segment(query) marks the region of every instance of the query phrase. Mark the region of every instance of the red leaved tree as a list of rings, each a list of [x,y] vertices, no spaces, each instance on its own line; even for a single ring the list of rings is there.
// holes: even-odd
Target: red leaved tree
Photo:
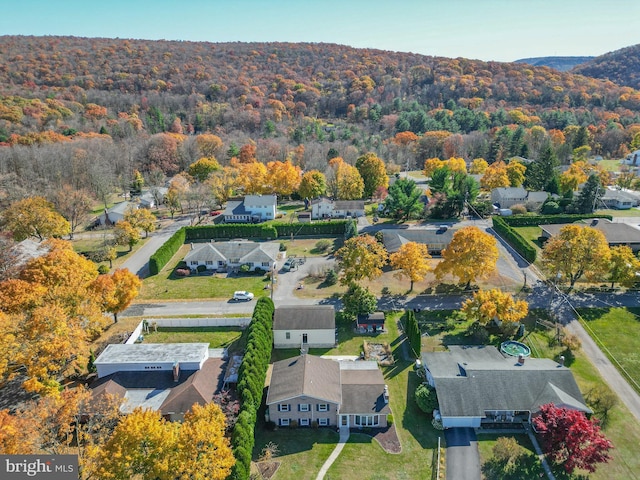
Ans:
[[[533,419],[533,424],[542,441],[542,447],[545,453],[554,463],[562,465],[565,471],[570,474],[577,468],[594,472],[598,463],[607,463],[611,458],[608,451],[614,446],[600,430],[597,419],[589,420],[583,412],[555,406],[551,403],[542,406],[539,415]]]

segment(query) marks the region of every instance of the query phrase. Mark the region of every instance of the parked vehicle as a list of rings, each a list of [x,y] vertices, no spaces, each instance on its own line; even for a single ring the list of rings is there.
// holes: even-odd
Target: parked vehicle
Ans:
[[[235,291],[233,295],[233,300],[236,301],[249,301],[253,299],[254,298],[254,294],[250,292],[246,291]]]

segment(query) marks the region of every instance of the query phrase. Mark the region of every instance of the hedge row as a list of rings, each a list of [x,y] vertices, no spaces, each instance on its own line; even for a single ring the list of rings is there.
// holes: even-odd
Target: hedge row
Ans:
[[[273,302],[267,297],[261,297],[257,302],[249,327],[245,330],[246,340],[246,347],[241,365],[238,372],[238,382],[237,389],[240,400],[240,410],[232,436],[231,443],[236,463],[233,468],[231,475],[232,480],[249,480],[252,453],[255,442],[255,427],[257,416],[257,411],[262,401],[264,386],[270,359],[273,340],[272,328],[274,308]]]
[[[186,227],[186,236],[185,241],[188,242],[202,240],[220,239],[243,238],[276,239],[278,235],[277,230],[271,225],[247,224],[219,224],[217,225],[207,225],[191,227]]]
[[[573,223],[580,220],[595,218],[605,218],[612,221],[612,216],[608,215],[588,214],[561,214],[559,215],[528,215],[505,217],[500,217],[508,226],[513,227],[535,226],[549,224]]]
[[[288,237],[292,235],[312,236],[329,235],[343,235],[345,231],[347,223],[350,222],[355,223],[355,220],[333,220],[314,223],[285,223],[281,222],[273,224],[277,231],[279,237]]]
[[[513,228],[508,224],[505,217],[493,216],[492,218],[494,230],[501,236],[526,260],[531,263],[535,261],[537,256],[537,252],[535,248]]]
[[[160,271],[171,259],[179,249],[185,242],[185,227],[182,227],[171,236],[149,259],[149,269],[150,275],[157,275]]]
[[[408,309],[405,314],[405,333],[409,341],[409,344],[413,353],[416,358],[420,358],[421,352],[421,333],[414,311]]]

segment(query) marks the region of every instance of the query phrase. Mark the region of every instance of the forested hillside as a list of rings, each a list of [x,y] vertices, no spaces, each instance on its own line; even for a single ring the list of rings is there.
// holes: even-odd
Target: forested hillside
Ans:
[[[575,67],[572,72],[591,77],[610,80],[620,85],[625,85],[636,89],[640,88],[640,44],[605,54],[581,65]]]
[[[551,56],[547,57],[540,57],[520,59],[516,60],[517,63],[526,63],[535,66],[546,66],[563,72],[568,71],[575,67],[591,60],[596,57],[590,56]]]
[[[89,188],[100,198],[104,191],[127,188],[136,169],[155,181],[185,170],[200,157],[213,157],[224,166],[234,157],[251,158],[263,163],[289,159],[304,170],[327,170],[327,158],[338,155],[351,165],[363,153],[374,152],[390,167],[422,168],[426,158],[486,158],[490,163],[517,155],[536,158],[545,144],[552,142],[560,161],[567,161],[576,147],[589,147],[591,153],[613,158],[625,155],[640,124],[640,92],[614,83],[530,65],[443,58],[323,44],[173,42],[62,37],[28,37],[0,36],[0,202],[7,203],[35,190],[47,194],[66,185]]]

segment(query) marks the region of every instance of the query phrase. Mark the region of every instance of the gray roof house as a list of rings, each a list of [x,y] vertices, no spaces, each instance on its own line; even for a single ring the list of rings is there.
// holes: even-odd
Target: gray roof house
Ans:
[[[606,208],[625,209],[629,209],[638,206],[640,199],[637,193],[623,190],[607,188],[603,196],[599,200],[600,204],[605,206]]]
[[[558,406],[590,413],[571,371],[566,367],[549,359],[530,358],[522,359],[503,355],[494,346],[450,346],[448,351],[422,353],[422,359],[428,383],[436,389],[439,402],[439,412],[444,428],[461,427],[479,428],[496,425],[519,425],[530,422],[532,416],[545,404],[552,403]]]
[[[258,268],[265,270],[270,270],[278,258],[279,252],[279,247],[278,243],[268,242],[261,243],[250,241],[229,241],[225,242],[215,242],[199,244],[191,244],[191,249],[183,259],[189,268],[194,269],[202,265],[208,270],[223,271],[233,271],[239,269],[243,265],[249,265],[250,272]]]
[[[533,204],[536,206],[541,205],[547,199],[549,194],[543,191],[528,191],[521,187],[501,187],[495,188],[491,191],[491,202],[501,208],[505,209],[517,204],[520,204],[524,205],[528,203]]]
[[[334,200],[324,197],[320,197],[311,201],[311,219],[314,220],[328,218],[343,218],[350,217],[355,218],[364,216],[365,212],[365,204],[364,200]]]
[[[582,226],[589,226],[602,232],[607,240],[610,247],[624,245],[629,246],[636,254],[640,249],[640,230],[626,223],[614,223],[606,219],[592,219],[575,223]],[[551,237],[558,234],[562,228],[571,224],[549,224],[547,225],[539,225],[542,231],[541,236],[547,238]]]
[[[410,242],[420,243],[428,246],[428,249],[431,254],[438,254],[449,245],[456,230],[448,227],[429,227],[431,228],[411,229],[385,229],[381,230],[385,248],[389,254],[397,252],[403,244]]]
[[[339,361],[308,355],[301,355],[274,363],[266,401],[268,418],[279,426],[290,426],[294,422],[300,426],[310,426],[316,424],[320,426],[369,427],[386,427],[389,412],[388,394],[382,374],[376,362],[362,361]]]
[[[123,220],[126,213],[130,210],[134,210],[138,208],[138,206],[131,202],[125,201],[116,204],[110,208],[105,210],[98,218],[101,225],[114,225],[118,222]]]
[[[275,309],[273,322],[274,348],[331,348],[336,345],[335,308],[331,305],[306,305],[304,306],[279,306]]]
[[[247,195],[239,200],[229,200],[223,214],[226,223],[252,223],[276,219],[277,198],[276,195]]]
[[[139,206],[143,208],[155,208],[159,206],[159,204],[163,203],[165,197],[168,192],[168,187],[153,187],[142,194],[139,199]]]
[[[212,401],[215,394],[222,388],[223,372],[223,359],[209,357],[209,345],[205,343],[195,344],[111,344],[98,356],[95,362],[98,378],[91,386],[93,399],[97,401],[100,397],[107,394],[116,395],[121,401],[120,411],[127,414],[137,407],[147,408],[159,411],[168,420],[181,420],[194,404],[204,405]]]

